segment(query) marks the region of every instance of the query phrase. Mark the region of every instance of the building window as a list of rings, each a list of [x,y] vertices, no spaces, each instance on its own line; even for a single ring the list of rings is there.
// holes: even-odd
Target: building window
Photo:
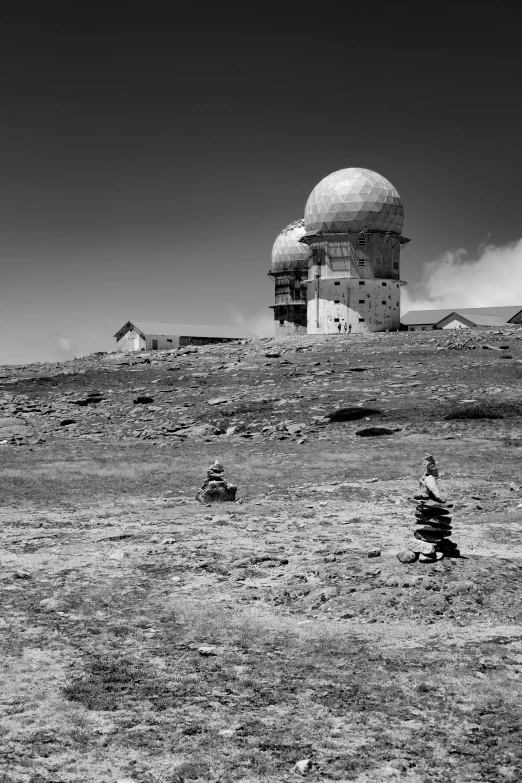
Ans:
[[[365,300],[359,300],[359,304],[365,304]]]
[[[358,263],[359,267],[364,267],[365,265],[365,260],[363,259],[359,259]]]
[[[386,305],[387,304],[386,300],[382,300],[382,305]]]
[[[284,320],[279,320],[279,323],[282,327],[284,324]]]
[[[158,341],[157,339],[153,339],[152,342],[152,350],[157,350],[158,348]]]
[[[167,338],[166,342],[167,340],[167,344],[168,343],[172,344],[172,339]]]
[[[339,323],[340,319],[338,318],[334,318],[334,322],[337,323]]]
[[[364,235],[359,235],[358,240],[358,245],[361,246],[365,246],[366,242],[366,236]]]
[[[361,286],[365,285],[365,282],[363,281],[359,281],[359,285]]]
[[[382,286],[385,287],[386,285],[386,283],[384,282],[382,282]]]
[[[335,304],[339,304],[340,302],[340,300],[334,300],[334,301]]]
[[[394,262],[394,269],[397,270],[399,269],[399,265],[398,262]]]
[[[359,322],[363,322],[366,320],[363,318],[359,318],[359,320],[358,318]]]
[[[335,282],[334,284],[335,286],[339,286],[340,284],[340,282]]]

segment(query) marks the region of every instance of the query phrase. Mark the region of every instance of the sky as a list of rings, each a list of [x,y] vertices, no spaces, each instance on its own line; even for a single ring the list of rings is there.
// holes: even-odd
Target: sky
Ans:
[[[58,360],[115,347],[114,334],[127,320],[246,324],[262,335],[271,333],[273,282],[268,276],[272,244],[282,227],[302,216],[309,193],[325,175],[354,165],[378,171],[396,186],[405,204],[405,236],[412,238],[400,261],[405,307],[522,304],[522,68],[520,57],[522,14],[516,2],[500,2],[468,12],[454,4],[372,4],[305,13],[304,7],[248,5],[248,14],[198,6],[193,12],[154,11],[154,4],[71,4],[53,12],[52,4],[24,12],[22,5],[0,13],[0,80],[3,119],[0,125],[0,364]]]

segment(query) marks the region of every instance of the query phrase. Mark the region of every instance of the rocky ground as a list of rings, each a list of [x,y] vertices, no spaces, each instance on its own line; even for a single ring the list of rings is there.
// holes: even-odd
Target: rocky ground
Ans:
[[[0,782],[7,783],[177,783],[184,781],[361,781],[516,781],[522,779],[522,609],[520,605],[522,484],[517,458],[522,441],[520,382],[522,371],[522,328],[509,327],[450,334],[439,332],[307,337],[125,356],[106,353],[61,364],[0,368],[1,671]],[[425,451],[435,455],[445,496],[453,502],[453,535],[462,555],[432,563],[401,563],[396,556],[412,537],[418,481]],[[216,457],[225,467],[224,479],[237,486],[237,502],[205,505],[194,499]]]

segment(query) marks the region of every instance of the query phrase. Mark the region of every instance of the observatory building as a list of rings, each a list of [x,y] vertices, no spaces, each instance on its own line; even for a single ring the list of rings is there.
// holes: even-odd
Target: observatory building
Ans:
[[[306,232],[304,220],[301,219],[293,222],[283,229],[275,241],[272,252],[272,265],[271,270],[268,274],[274,279],[275,286],[274,323],[276,336],[285,336],[307,332],[307,284],[309,259],[312,252],[309,246],[300,242],[301,238]]]
[[[402,236],[404,213],[401,197],[392,184],[379,174],[363,168],[349,168],[332,173],[319,182],[310,195],[305,208],[305,223],[306,233],[300,240],[311,248],[307,285],[307,330],[309,334],[332,333],[345,330],[354,333],[396,330],[400,328],[400,279],[400,250],[409,240]]]

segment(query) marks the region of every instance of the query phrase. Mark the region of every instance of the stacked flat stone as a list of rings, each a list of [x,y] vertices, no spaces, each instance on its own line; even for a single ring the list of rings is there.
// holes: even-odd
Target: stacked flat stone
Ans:
[[[236,498],[237,486],[230,484],[224,479],[224,466],[217,460],[207,469],[207,478],[201,489],[196,496],[197,500],[204,503],[234,501]]]
[[[413,497],[417,502],[415,513],[417,527],[414,533],[414,538],[406,544],[407,549],[398,555],[400,562],[411,562],[418,558],[419,562],[434,562],[441,559],[445,556],[458,556],[459,552],[456,544],[450,540],[452,529],[451,511],[453,504],[444,499],[438,485],[438,469],[432,455],[425,454],[423,460],[424,475],[420,479],[421,493]]]

